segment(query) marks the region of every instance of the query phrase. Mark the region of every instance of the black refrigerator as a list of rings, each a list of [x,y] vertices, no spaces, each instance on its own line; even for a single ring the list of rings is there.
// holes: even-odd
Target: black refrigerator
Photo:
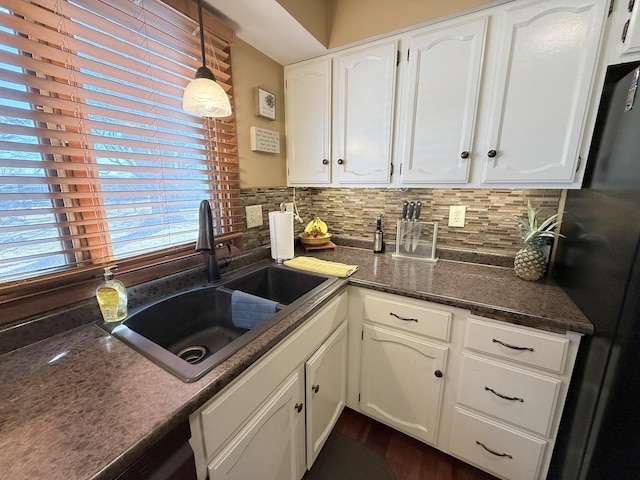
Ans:
[[[640,150],[640,90],[638,86],[639,64],[622,64],[608,67],[582,190],[568,190],[561,232],[567,237],[559,239],[551,275],[595,326],[595,335],[583,336],[548,476],[548,480],[608,480],[640,479]]]

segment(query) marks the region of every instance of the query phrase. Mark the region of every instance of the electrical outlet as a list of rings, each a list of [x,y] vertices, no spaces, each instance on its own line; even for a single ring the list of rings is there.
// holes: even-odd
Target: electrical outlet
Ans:
[[[294,210],[294,206],[293,202],[287,202],[286,205],[286,211],[289,212],[293,212]]]
[[[450,206],[449,215],[448,226],[457,227],[465,227],[465,222],[466,206]]]
[[[262,206],[260,205],[249,206],[245,207],[247,228],[251,228],[258,227],[263,225]]]

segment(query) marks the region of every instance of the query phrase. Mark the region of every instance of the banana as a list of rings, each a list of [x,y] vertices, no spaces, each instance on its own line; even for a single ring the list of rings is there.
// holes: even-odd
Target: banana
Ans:
[[[319,236],[326,236],[328,233],[328,229],[327,224],[318,217],[316,217],[307,224],[303,232],[308,236],[318,237]]]

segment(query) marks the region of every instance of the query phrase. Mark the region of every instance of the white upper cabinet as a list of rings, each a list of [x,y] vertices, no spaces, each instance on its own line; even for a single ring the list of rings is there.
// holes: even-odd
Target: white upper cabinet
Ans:
[[[391,176],[396,78],[398,47],[396,40],[375,46],[346,51],[335,58],[333,150],[335,178],[333,183],[342,184],[389,184]]]
[[[469,167],[473,157],[472,148],[476,117],[487,16],[470,22],[459,23],[445,28],[430,29],[426,32],[411,36],[409,48],[409,63],[404,85],[405,101],[403,108],[403,145],[401,183],[407,185],[439,183],[466,184],[469,178]]]
[[[623,46],[622,50],[623,54],[640,54],[640,2],[636,0],[634,1],[629,1],[627,8],[629,11],[629,17],[628,21],[623,28],[623,34],[622,36]]]
[[[501,24],[497,44],[499,48],[492,98],[490,104],[489,129],[485,144],[485,157],[481,183],[490,184],[540,186],[571,186],[579,164],[580,148],[590,92],[594,79],[606,4],[599,0],[550,0],[542,2],[514,2],[495,15]]]
[[[616,4],[613,22],[604,34],[609,3],[602,0],[517,0],[335,53],[319,60],[286,67],[288,184],[360,187],[441,187],[454,186],[494,188],[580,188],[604,74],[599,59],[612,60],[613,29],[621,26],[625,16],[630,20],[624,48],[616,32],[616,63],[640,57],[640,22],[637,4],[632,13]],[[323,65],[321,74],[309,70]]]
[[[324,185],[381,186],[390,184],[392,165],[397,59],[397,41],[389,41],[362,48],[350,49],[335,55],[286,67],[285,72],[287,168],[288,185],[320,186]]]
[[[331,58],[325,58],[311,62],[285,67],[286,117],[287,177],[289,185],[325,185],[331,182],[331,72]]]

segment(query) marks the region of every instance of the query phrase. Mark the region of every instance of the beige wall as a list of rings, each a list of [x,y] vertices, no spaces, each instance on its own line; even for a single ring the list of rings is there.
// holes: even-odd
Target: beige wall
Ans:
[[[335,48],[358,41],[443,17],[494,2],[490,0],[400,0],[334,0],[331,13],[332,21],[329,48]]]
[[[234,100],[239,158],[241,188],[286,186],[284,95],[284,72],[283,67],[240,39],[236,39],[236,43],[231,50]],[[255,152],[250,149],[250,126],[263,128],[280,133],[280,154]],[[255,116],[254,87],[261,87],[276,95],[276,120],[274,121]]]
[[[331,6],[334,0],[277,0],[280,5],[286,10],[312,35],[324,46],[328,47],[329,43],[330,25],[330,12]]]

